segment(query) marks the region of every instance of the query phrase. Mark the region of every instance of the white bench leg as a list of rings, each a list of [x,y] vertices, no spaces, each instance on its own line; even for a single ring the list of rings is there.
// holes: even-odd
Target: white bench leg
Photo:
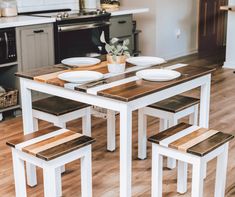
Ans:
[[[160,133],[161,132],[167,129],[168,129],[168,120],[166,119],[160,119],[159,123],[160,121],[159,128]]]
[[[187,175],[188,165],[187,163],[182,161],[178,161],[178,167],[177,182],[177,192],[181,194],[183,194],[187,192]]]
[[[109,110],[107,110],[107,150],[113,152],[111,151],[115,151],[116,147],[116,120],[115,111]]]
[[[86,115],[82,117],[82,130],[84,135],[91,136],[91,110],[89,106],[87,109],[86,107]]]
[[[172,169],[174,169],[176,166],[176,160],[168,157],[167,160],[167,168]],[[174,126],[178,124],[178,118],[177,120],[174,116],[173,118],[169,119],[169,128]]]
[[[53,124],[56,126],[62,128],[66,128],[66,122],[61,122],[63,121],[58,120],[58,122]]]
[[[13,167],[14,172],[15,186],[16,197],[25,197],[27,196],[26,189],[25,170],[24,167],[24,161],[20,159],[17,155],[17,154],[14,149],[12,149]]]
[[[82,197],[92,197],[92,172],[91,155],[91,146],[92,145],[88,146],[86,150],[87,150],[85,156],[81,158],[81,189]]]
[[[138,158],[143,160],[147,158],[147,117],[144,113],[144,109],[143,108],[138,110]]]
[[[224,152],[220,155],[217,158],[216,178],[215,189],[215,197],[224,197],[225,193],[226,177],[227,172],[227,168],[228,150],[228,143],[224,145]]]
[[[38,131],[39,130],[38,119],[37,118],[33,118],[34,131]]]
[[[159,154],[157,146],[153,144],[152,147],[152,184],[151,188],[152,192],[151,196],[154,197],[162,197],[162,178],[163,172],[162,174],[163,168],[163,156]]]
[[[201,158],[197,158],[199,159],[197,161],[193,163],[192,176],[192,197],[202,197],[203,195],[203,186],[204,182],[203,175],[203,170],[202,166],[203,164]]]
[[[57,185],[60,179],[61,182],[61,175],[58,171],[60,168],[55,169],[46,167],[44,167],[43,170],[44,186],[44,197],[58,197],[56,196],[60,195],[57,189],[58,188]]]
[[[190,114],[189,119],[189,124],[196,125],[198,125],[198,105],[195,105],[194,109],[194,113]]]
[[[35,187],[37,184],[37,177],[36,170],[36,166],[27,162],[26,163],[26,167],[27,181],[27,185],[29,185],[31,187]]]

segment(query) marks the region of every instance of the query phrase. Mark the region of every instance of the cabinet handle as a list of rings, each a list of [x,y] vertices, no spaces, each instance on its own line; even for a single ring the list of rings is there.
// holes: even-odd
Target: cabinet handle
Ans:
[[[43,30],[35,30],[32,32],[37,33],[43,33],[45,31]]]
[[[124,24],[128,22],[124,20],[123,20],[117,22],[120,24]]]

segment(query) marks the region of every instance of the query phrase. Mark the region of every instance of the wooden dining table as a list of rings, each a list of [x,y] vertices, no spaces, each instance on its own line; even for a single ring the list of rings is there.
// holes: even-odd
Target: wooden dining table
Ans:
[[[180,77],[171,81],[161,82],[146,81],[141,79],[136,76],[136,71],[145,68],[132,65],[128,65],[125,73],[114,76],[108,73],[106,61],[98,65],[85,68],[80,68],[68,69],[62,65],[57,65],[24,72],[20,72],[15,75],[20,78],[21,96],[24,134],[28,134],[34,132],[34,126],[32,108],[32,99],[31,92],[32,90],[57,96],[107,109],[111,111],[119,112],[120,116],[120,197],[131,197],[132,173],[132,112],[154,103],[196,88],[200,88],[200,103],[199,126],[208,128],[209,120],[210,93],[211,83],[211,74],[215,69],[203,67],[199,65],[188,65],[182,64],[170,65],[165,69],[173,69],[181,73]],[[93,70],[102,72],[105,76],[102,80],[81,85],[74,85],[58,79],[58,74],[74,70],[85,70]],[[33,186],[37,185],[35,166],[27,163],[27,175],[28,185]],[[150,68],[160,68],[157,65]]]

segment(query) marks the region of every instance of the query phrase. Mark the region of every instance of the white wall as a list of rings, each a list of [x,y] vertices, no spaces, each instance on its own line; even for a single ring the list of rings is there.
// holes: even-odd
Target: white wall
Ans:
[[[197,51],[197,7],[198,1],[194,0],[134,0],[121,0],[121,4],[124,6],[133,7],[150,7],[150,13],[146,13],[135,17],[137,20],[139,28],[143,30],[141,38],[141,44],[143,55],[153,55],[170,59],[181,56],[189,54]],[[180,28],[181,34],[177,39],[176,33]]]
[[[20,12],[24,12],[42,10],[57,9],[70,8],[74,9],[78,8],[78,0],[17,0],[18,7],[18,11]]]

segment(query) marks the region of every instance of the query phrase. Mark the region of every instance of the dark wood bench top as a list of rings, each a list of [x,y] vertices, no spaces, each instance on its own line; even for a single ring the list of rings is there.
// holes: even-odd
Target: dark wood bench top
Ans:
[[[38,110],[47,113],[52,114],[58,116],[78,110],[84,108],[88,107],[89,105],[71,100],[59,97],[53,96],[48,98],[43,99],[33,102],[32,106],[34,110]]]
[[[32,155],[47,161],[51,160],[83,147],[91,144],[96,141],[92,138],[72,131],[65,129],[60,129],[57,127],[50,127],[43,130],[36,132],[32,134],[25,135],[21,135],[16,138],[12,140],[9,140],[6,144],[11,147],[15,148],[24,152]]]
[[[181,123],[160,133],[149,138],[148,140],[153,143],[179,150],[185,152],[190,153],[194,155],[201,156],[201,157],[209,153],[224,144],[233,139],[234,137],[233,135],[210,129],[207,129],[194,126],[185,123]],[[179,137],[180,132],[182,134],[181,137]]]
[[[186,96],[181,95],[177,95],[175,96],[170,98],[156,103],[149,106],[149,107],[166,111],[174,113],[176,113],[183,110],[187,108],[195,105],[200,103],[200,99]]]

